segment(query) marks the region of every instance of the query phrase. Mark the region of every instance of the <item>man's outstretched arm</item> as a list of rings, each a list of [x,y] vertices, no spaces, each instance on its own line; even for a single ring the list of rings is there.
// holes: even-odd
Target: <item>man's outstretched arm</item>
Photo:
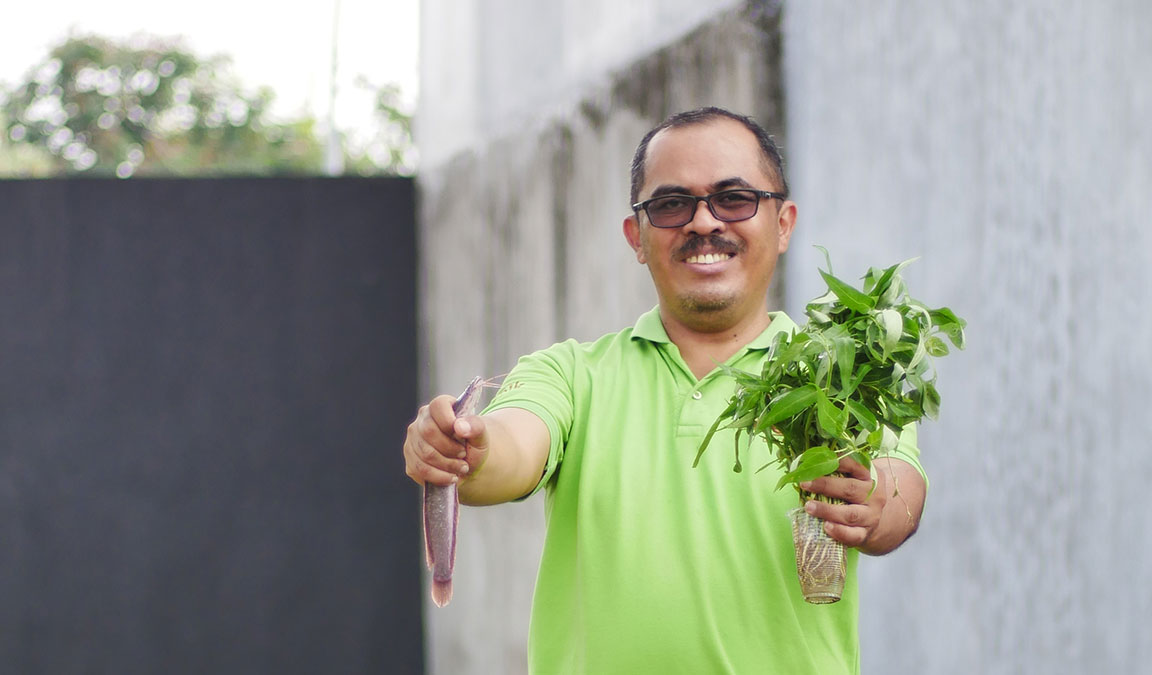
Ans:
[[[504,408],[485,415],[470,415],[457,418],[452,410],[453,397],[445,395],[434,398],[428,405],[421,407],[414,421],[409,425],[404,446],[406,473],[416,482],[444,485],[458,483],[461,502],[470,505],[486,505],[510,501],[528,494],[539,482],[548,458],[550,439],[547,427],[535,414],[519,408]]]

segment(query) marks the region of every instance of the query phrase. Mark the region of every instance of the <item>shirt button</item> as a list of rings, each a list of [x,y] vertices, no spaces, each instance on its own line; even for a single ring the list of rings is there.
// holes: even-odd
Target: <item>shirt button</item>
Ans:
[[[692,399],[699,400],[703,397],[700,391],[694,391],[692,395]]]

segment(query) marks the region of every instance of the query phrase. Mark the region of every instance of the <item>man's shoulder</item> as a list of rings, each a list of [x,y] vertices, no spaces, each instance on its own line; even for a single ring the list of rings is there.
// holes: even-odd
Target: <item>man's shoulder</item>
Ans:
[[[538,354],[549,354],[555,356],[566,356],[580,360],[590,360],[597,361],[614,354],[626,354],[637,352],[637,347],[645,341],[635,335],[634,327],[628,327],[617,331],[604,334],[594,339],[582,340],[575,338],[568,338],[539,351]]]

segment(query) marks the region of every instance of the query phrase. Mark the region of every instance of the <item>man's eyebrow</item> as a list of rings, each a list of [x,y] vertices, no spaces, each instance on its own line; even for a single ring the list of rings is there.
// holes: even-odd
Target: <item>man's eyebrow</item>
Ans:
[[[735,188],[751,188],[752,186],[749,182],[738,176],[734,176],[715,182],[709,186],[710,193]],[[683,195],[692,195],[692,191],[685,186],[672,184],[666,184],[656,187],[648,198],[649,199],[672,194]]]
[[[684,195],[690,195],[691,191],[683,186],[666,184],[656,187],[648,198],[650,199],[671,194]]]
[[[736,188],[750,188],[753,186],[741,177],[735,176],[713,183],[710,187],[713,192]]]

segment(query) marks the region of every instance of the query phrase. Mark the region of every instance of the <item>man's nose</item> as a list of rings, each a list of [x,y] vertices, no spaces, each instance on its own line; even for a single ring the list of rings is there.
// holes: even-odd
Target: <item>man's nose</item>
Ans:
[[[706,200],[701,200],[696,203],[696,209],[692,219],[684,227],[685,231],[690,231],[699,234],[706,234],[724,230],[727,224],[715,217],[710,208]]]

